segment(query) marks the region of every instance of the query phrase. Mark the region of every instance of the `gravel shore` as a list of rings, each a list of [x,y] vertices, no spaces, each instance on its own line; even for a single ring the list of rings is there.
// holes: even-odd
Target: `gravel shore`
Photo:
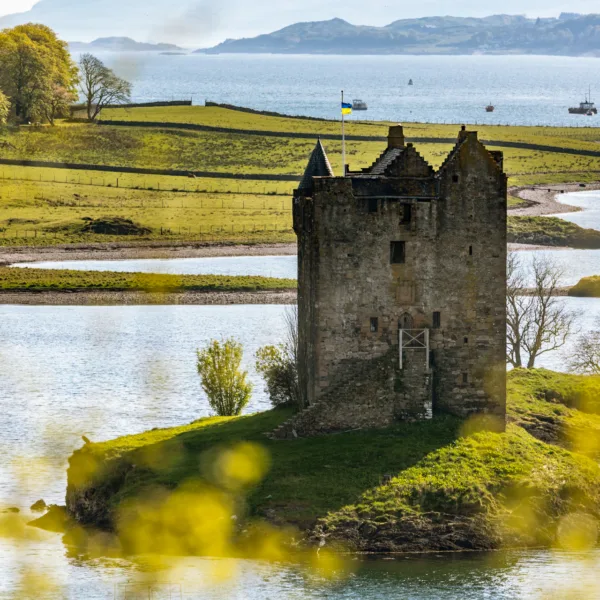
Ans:
[[[584,188],[578,183],[537,186],[509,189],[509,193],[522,199],[527,203],[527,207],[521,207],[509,208],[508,214],[511,216],[540,216],[580,211],[580,208],[557,202],[556,197],[562,193],[588,191],[600,189],[600,182],[595,183],[586,183]]]
[[[21,262],[77,260],[114,260],[137,259],[166,259],[208,257],[250,256],[270,256],[293,255],[297,253],[297,244],[257,244],[235,245],[201,244],[174,244],[164,245],[159,243],[137,244],[111,244],[96,244],[41,247],[10,247],[0,248],[0,265]]]
[[[172,305],[220,305],[243,304],[295,304],[297,296],[296,290],[242,292],[204,292],[190,291],[179,293],[150,293],[135,291],[103,291],[68,291],[20,292],[0,292],[0,304],[29,305]]]

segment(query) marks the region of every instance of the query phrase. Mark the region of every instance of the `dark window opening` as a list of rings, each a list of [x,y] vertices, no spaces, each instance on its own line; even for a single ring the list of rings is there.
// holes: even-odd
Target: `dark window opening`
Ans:
[[[467,384],[468,382],[468,375],[467,373],[463,373],[462,376],[462,380],[463,384]]]
[[[372,199],[368,199],[368,212],[371,213],[376,213],[378,210],[378,199],[376,199],[370,198]]]
[[[414,327],[413,320],[412,316],[408,313],[403,313],[399,319],[398,324],[399,328],[402,329],[413,329]]]
[[[473,254],[473,246],[471,246],[473,245],[469,246],[469,255],[472,256]]]
[[[468,337],[464,337],[464,343],[467,344],[468,344]]]
[[[401,241],[397,242],[391,242],[390,249],[390,262],[393,264],[400,264],[405,263],[405,242]]]
[[[433,313],[433,328],[440,328],[441,326],[441,313],[437,311]]]
[[[376,317],[374,317],[370,319],[370,328],[371,332],[377,332],[378,330],[378,318]]]
[[[403,211],[401,223],[404,224],[410,224],[412,219],[412,205],[408,204],[404,204],[406,205],[403,205]]]
[[[458,175],[454,175],[452,176],[452,180],[454,183],[458,183],[459,179],[459,176]]]

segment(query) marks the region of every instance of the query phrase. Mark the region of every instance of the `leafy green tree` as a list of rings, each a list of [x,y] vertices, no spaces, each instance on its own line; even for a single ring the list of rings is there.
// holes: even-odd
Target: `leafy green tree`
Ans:
[[[256,354],[256,368],[266,381],[266,388],[273,406],[285,404],[299,405],[299,395],[297,370],[295,361],[289,352],[288,348],[284,343],[277,346],[270,345],[260,348]]]
[[[129,101],[131,96],[131,84],[125,80],[118,77],[97,58],[87,52],[81,56],[79,64],[82,77],[80,88],[85,100],[87,110],[88,120],[94,121],[104,107],[113,104],[125,103]]]
[[[247,381],[247,371],[241,371],[241,363],[243,355],[243,346],[234,339],[230,338],[222,342],[214,340],[203,349],[197,351],[197,369],[201,379],[201,385],[208,397],[210,405],[219,416],[238,416],[249,401],[252,391],[252,384]]]
[[[55,125],[55,119],[68,116],[70,107],[77,99],[77,94],[57,84],[53,84],[47,92],[42,108],[42,112],[45,118],[51,125]]]
[[[10,113],[11,104],[8,98],[0,90],[0,125],[6,124]]]
[[[286,333],[283,343],[276,346],[266,346],[259,349],[256,354],[256,369],[265,379],[267,391],[273,405],[290,404],[299,406],[303,404],[300,391],[298,376],[298,319],[297,306],[289,307],[284,314]]]
[[[0,89],[11,98],[17,119],[23,122],[40,121],[46,119],[48,114],[54,114],[48,104],[56,100],[56,90],[61,89],[63,94],[75,95],[78,78],[77,68],[70,56],[66,43],[59,39],[49,27],[37,24],[26,24],[0,32]]]

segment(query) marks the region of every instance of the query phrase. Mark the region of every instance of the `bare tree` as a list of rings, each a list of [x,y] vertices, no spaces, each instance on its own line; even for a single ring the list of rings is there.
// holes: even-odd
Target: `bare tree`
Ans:
[[[570,371],[586,374],[600,375],[600,318],[596,324],[596,329],[583,334],[578,338],[569,363]]]
[[[567,308],[564,302],[557,297],[563,275],[563,270],[547,258],[534,255],[530,274],[533,279],[533,286],[527,287],[527,275],[516,253],[509,253],[508,263],[507,302],[507,362],[514,367],[523,367],[526,358],[526,368],[533,368],[539,356],[562,347],[574,330],[575,313]]]
[[[118,77],[97,58],[87,52],[81,56],[79,63],[81,74],[81,90],[84,96],[89,120],[95,120],[103,108],[112,104],[126,103],[130,100],[132,87],[130,83]]]

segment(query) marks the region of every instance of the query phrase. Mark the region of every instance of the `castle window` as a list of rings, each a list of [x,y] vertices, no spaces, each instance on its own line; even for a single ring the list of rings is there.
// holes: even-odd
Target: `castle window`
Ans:
[[[468,337],[464,337],[464,344],[468,344]]]
[[[403,212],[401,222],[403,224],[410,224],[412,219],[412,205],[410,204],[406,204],[404,205],[403,206]]]
[[[455,175],[452,176],[452,180],[454,183],[458,183],[459,179],[459,176],[455,174]]]
[[[473,246],[471,246],[473,245],[469,246],[469,255],[472,256],[473,254]]]
[[[378,209],[378,199],[374,198],[369,198],[368,201],[368,212],[371,213],[377,213]]]
[[[463,373],[462,376],[462,382],[463,384],[467,384],[468,382],[468,373]]]
[[[412,317],[409,313],[405,312],[400,317],[398,322],[399,328],[400,329],[413,329],[414,327],[414,321]]]
[[[378,331],[378,319],[377,317],[373,317],[371,318],[370,319],[370,331],[374,333]]]
[[[437,312],[433,312],[433,328],[440,328],[441,326],[441,313],[436,311]]]
[[[405,263],[405,241],[399,241],[397,242],[391,242],[390,249],[390,264],[401,264]]]

